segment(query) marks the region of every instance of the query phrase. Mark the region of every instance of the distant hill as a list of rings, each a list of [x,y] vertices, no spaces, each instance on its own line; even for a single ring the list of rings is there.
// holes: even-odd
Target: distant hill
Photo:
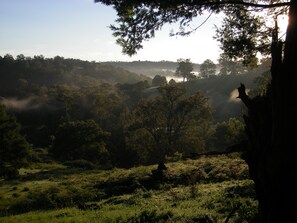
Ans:
[[[244,110],[245,109],[240,100],[236,98],[238,96],[237,89],[241,83],[244,83],[248,89],[254,89],[256,85],[253,80],[269,69],[269,65],[265,64],[240,75],[215,76],[210,78],[202,79],[197,79],[197,80],[184,83],[189,93],[193,93],[197,91],[202,91],[207,95],[214,110],[213,117],[215,121],[223,121],[232,117],[241,117]],[[154,62],[150,61],[144,61],[122,62],[103,62],[104,65],[110,65],[148,76],[153,78],[156,74],[166,76],[168,81],[172,77],[173,77],[178,64],[177,62],[165,61]],[[146,89],[145,93],[149,97],[154,97],[158,94],[156,88]],[[194,64],[194,72],[199,72],[200,64]],[[219,70],[220,65],[217,65]]]
[[[0,97],[27,97],[33,95],[41,94],[49,88],[56,85],[67,85],[77,87],[85,87],[98,86],[103,83],[118,84],[132,84],[146,80],[151,81],[151,78],[158,74],[169,77],[173,76],[177,66],[177,62],[163,61],[158,62],[146,61],[122,62],[104,62],[98,63],[58,57],[48,59],[41,56],[37,56],[32,58],[19,57],[15,59],[8,55],[0,58]],[[249,90],[255,88],[254,79],[268,69],[267,67],[262,67],[240,75],[216,76],[209,78],[192,81],[184,83],[189,93],[193,93],[197,91],[202,91],[208,96],[211,104],[215,112],[213,116],[216,121],[222,121],[232,117],[236,117],[240,116],[243,109],[242,103],[237,98],[237,93],[236,88],[243,82]],[[157,96],[157,88],[145,89],[144,95],[149,98]],[[199,71],[199,64],[194,64],[194,71]]]
[[[36,56],[33,58],[26,58],[23,56],[18,56],[17,60],[11,56],[7,55],[0,59],[0,96],[17,96],[23,94],[18,91],[21,89],[23,90],[44,87],[48,88],[57,85],[68,85],[80,87],[85,86],[97,86],[105,82],[112,84],[124,84],[126,83],[131,84],[146,80],[150,81],[151,79],[144,75],[137,74],[119,67],[115,67],[111,65],[85,61],[74,59],[65,59],[61,57],[49,58],[45,58],[42,56]]]

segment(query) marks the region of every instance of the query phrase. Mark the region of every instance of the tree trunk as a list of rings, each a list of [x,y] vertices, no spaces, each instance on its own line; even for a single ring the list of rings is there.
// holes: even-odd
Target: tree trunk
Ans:
[[[289,22],[284,51],[282,51],[282,45],[275,35],[272,45],[272,64],[271,69],[272,79],[271,86],[266,96],[251,99],[245,94],[245,90],[243,84],[239,89],[239,96],[248,109],[248,116],[244,117],[250,144],[248,151],[246,153],[246,160],[249,166],[251,178],[254,180],[256,192],[258,197],[261,213],[263,218],[263,222],[276,223],[286,223],[297,222],[297,210],[296,183],[297,179],[296,172],[296,165],[297,161],[295,156],[297,148],[297,85],[295,80],[297,73],[297,0],[292,0],[289,15]]]

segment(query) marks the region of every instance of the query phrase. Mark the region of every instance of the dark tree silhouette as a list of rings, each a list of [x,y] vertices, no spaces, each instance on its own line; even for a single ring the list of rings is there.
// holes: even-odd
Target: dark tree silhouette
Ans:
[[[208,77],[212,76],[216,74],[216,66],[214,62],[209,59],[205,60],[200,66],[200,76],[204,78],[210,78]]]
[[[180,59],[176,62],[178,62],[178,66],[175,73],[177,75],[175,76],[182,77],[183,79],[183,83],[186,80],[193,79],[191,78],[195,75],[192,73],[193,69],[193,63],[189,60],[191,59]]]
[[[114,6],[118,13],[117,23],[119,27],[111,26],[119,44],[123,47],[123,52],[132,55],[142,47],[141,43],[154,36],[154,31],[160,29],[164,23],[178,22],[185,27],[191,22],[192,18],[197,16],[206,10],[216,13],[225,10],[240,10],[244,8],[271,9],[279,9],[284,11],[288,8],[289,23],[287,29],[285,43],[280,42],[276,29],[273,33],[271,48],[271,55],[272,59],[271,72],[272,77],[270,89],[264,96],[251,99],[246,95],[244,85],[239,86],[239,96],[248,109],[248,115],[244,117],[249,138],[249,145],[246,151],[246,159],[250,169],[251,176],[255,183],[261,211],[263,218],[263,222],[297,222],[296,171],[296,164],[295,151],[297,147],[297,133],[296,129],[297,123],[297,105],[296,101],[297,95],[295,77],[297,73],[297,0],[283,1],[242,1],[228,0],[224,1],[218,0],[209,1],[203,0],[181,0],[163,1],[107,0],[96,0],[94,1]],[[238,39],[231,48],[235,54],[241,53],[240,57],[248,58],[242,53],[248,53],[252,58],[260,48],[256,47],[253,37],[259,34],[257,29],[249,35],[237,35]],[[263,38],[272,32],[261,32],[260,37]],[[184,35],[190,34],[192,30],[180,32]],[[247,28],[249,23],[240,23]],[[244,21],[247,17],[239,13]]]
[[[20,131],[20,125],[17,123],[15,118],[7,114],[4,107],[0,103],[0,177],[11,178],[18,176],[18,169],[22,167],[26,164],[29,157],[29,153],[30,147],[27,141],[21,136]]]
[[[86,160],[103,165],[107,162],[108,156],[108,152],[105,146],[104,140],[109,136],[109,133],[103,131],[94,120],[88,120],[86,121],[73,121],[65,122],[59,126],[54,141],[53,146],[50,151],[53,155],[55,157],[63,161],[70,161],[82,159]]]
[[[167,84],[167,81],[165,76],[156,75],[152,80],[152,86],[154,87],[159,86],[163,86],[161,85]]]

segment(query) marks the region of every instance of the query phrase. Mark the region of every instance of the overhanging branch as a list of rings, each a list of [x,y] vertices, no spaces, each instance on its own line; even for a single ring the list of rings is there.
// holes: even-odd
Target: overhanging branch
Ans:
[[[166,4],[170,4],[171,7],[178,6],[178,5],[205,6],[227,5],[240,5],[249,7],[264,8],[274,8],[279,7],[290,6],[292,2],[282,2],[270,4],[259,4],[251,2],[248,2],[236,0],[221,0],[215,1],[195,0],[178,0],[174,1],[166,2]],[[133,0],[93,0],[96,2],[94,3],[100,2],[107,5],[126,5],[135,6],[144,5],[149,6],[163,4],[162,1],[150,0],[137,1]]]
[[[260,4],[249,2],[240,1],[236,0],[232,0],[226,1],[222,0],[214,2],[207,2],[201,3],[201,0],[194,0],[190,2],[192,2],[192,5],[202,5],[207,6],[224,5],[239,5],[251,7],[260,8],[275,8],[279,7],[290,6],[291,4],[291,2],[283,2],[271,4]]]

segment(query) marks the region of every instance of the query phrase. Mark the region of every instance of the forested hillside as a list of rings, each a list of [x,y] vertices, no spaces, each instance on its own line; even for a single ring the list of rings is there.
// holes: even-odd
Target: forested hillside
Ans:
[[[34,56],[34,58],[26,57],[23,55],[18,55],[15,59],[10,55],[5,55],[4,58],[0,57],[0,95],[3,96],[17,96],[15,97],[25,96],[31,91],[42,88],[43,89],[52,87],[55,85],[65,85],[81,87],[86,86],[97,86],[105,82],[112,84],[118,83],[122,84],[127,83],[134,83],[145,80],[150,80],[145,76],[133,73],[126,70],[108,65],[104,65],[100,63],[91,62],[74,59],[67,59],[57,56],[54,58],[45,58],[42,56]]]
[[[47,58],[40,56],[30,58],[20,55],[15,58],[9,55],[0,58],[0,102],[6,107],[1,107],[4,117],[15,116],[16,122],[20,124],[20,133],[33,148],[45,148],[53,159],[64,162],[79,160],[84,160],[103,167],[118,166],[122,167],[163,162],[167,156],[172,156],[177,153],[184,157],[212,150],[224,150],[228,147],[239,142],[243,139],[243,124],[240,118],[242,107],[237,101],[235,92],[240,82],[244,82],[248,88],[255,88],[254,78],[266,69],[261,67],[256,70],[239,74],[221,75],[208,75],[204,78],[195,78],[185,82],[177,83],[173,81],[167,82],[165,78],[159,75],[161,82],[147,77],[105,64],[71,59],[65,59],[61,57]],[[150,67],[153,63],[146,62]]]
[[[32,211],[40,211],[47,210],[54,214],[61,211],[69,213],[84,222],[87,217],[81,217],[81,210],[91,217],[90,211],[104,212],[106,222],[140,222],[144,219],[153,222],[170,218],[184,222],[188,220],[214,222],[229,218],[228,214],[236,208],[238,214],[233,218],[237,221],[257,218],[257,203],[254,198],[253,185],[248,178],[246,166],[238,153],[228,156],[204,158],[202,154],[227,153],[233,152],[234,146],[245,140],[244,126],[240,117],[242,106],[237,102],[235,90],[242,81],[251,89],[251,94],[258,94],[266,90],[266,76],[258,76],[267,70],[264,65],[248,72],[212,75],[207,74],[202,78],[192,76],[183,82],[167,81],[166,77],[159,74],[152,79],[123,69],[104,64],[56,57],[51,59],[38,56],[27,58],[21,55],[16,58],[7,55],[0,58],[0,177],[5,179],[0,186],[0,220],[8,221],[24,212],[26,217],[20,222],[25,222],[39,215]],[[155,205],[160,205],[159,199],[166,201],[161,204],[163,208],[170,206],[172,211],[160,211],[147,204],[147,199]],[[195,206],[199,207],[199,218],[191,213]],[[44,216],[44,222],[52,222],[55,217]],[[216,206],[211,214],[207,213],[209,204]],[[133,204],[133,210],[129,207],[123,208],[123,204]],[[226,201],[235,204],[226,209]],[[117,168],[132,168],[125,171]],[[62,222],[70,218],[64,216]],[[244,213],[247,208],[251,213]],[[210,193],[216,197],[209,198]]]

